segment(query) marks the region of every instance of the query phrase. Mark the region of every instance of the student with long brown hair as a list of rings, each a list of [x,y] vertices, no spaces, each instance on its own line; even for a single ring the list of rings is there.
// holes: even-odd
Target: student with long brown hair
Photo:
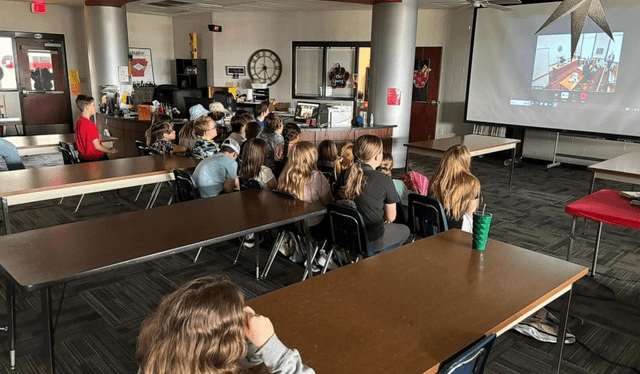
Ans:
[[[390,178],[376,170],[382,162],[383,156],[383,144],[381,139],[374,135],[363,135],[358,138],[353,146],[354,164],[345,172],[344,185],[340,193],[346,198],[354,201],[358,210],[363,217],[372,251],[370,255],[395,248],[403,244],[410,235],[408,227],[404,225],[392,223],[396,218],[396,205],[399,200],[394,184]]]
[[[322,172],[326,174],[332,174],[335,181],[340,176],[335,174],[335,164],[340,162],[340,160],[335,142],[329,139],[327,139],[320,142],[318,146],[318,169]]]
[[[264,140],[254,138],[246,141],[242,151],[242,162],[238,174],[239,177],[254,179],[261,183],[262,187],[270,190],[277,188],[277,182],[271,169],[265,165],[268,146]]]
[[[169,373],[192,374],[246,373],[250,367],[264,362],[269,372],[287,374],[313,374],[314,370],[304,365],[297,350],[286,347],[275,334],[273,325],[267,317],[258,315],[252,308],[244,305],[244,296],[239,288],[228,280],[211,277],[205,277],[188,282],[161,300],[158,310],[142,324],[137,343],[137,355],[139,359],[140,374],[165,374]]]
[[[282,135],[283,127],[283,123],[281,118],[278,114],[270,113],[264,118],[264,127],[257,137],[266,141],[269,147],[267,155],[267,160],[266,165],[273,170],[275,169],[275,162],[274,153],[275,147],[279,144],[284,143],[284,139]]]
[[[449,148],[443,156],[438,167],[429,181],[428,195],[432,196],[441,202],[445,210],[450,228],[458,228],[471,233],[472,223],[472,214],[479,206],[481,187],[479,180],[471,173],[470,168],[471,157],[468,148],[463,145],[456,145]]]
[[[294,146],[290,154],[286,165],[279,178],[278,185],[278,189],[295,195],[298,199],[322,205],[333,201],[333,199],[328,181],[321,172],[317,170],[317,161],[318,155],[317,150],[313,144],[305,141],[300,141]],[[309,225],[314,225],[320,223],[323,217],[316,217]]]
[[[214,139],[217,135],[217,131],[215,123],[212,118],[206,115],[202,115],[196,119],[185,124],[180,131],[179,135],[180,139],[180,145],[186,146],[191,152],[194,158],[199,159],[204,159],[213,156],[219,152],[219,147],[214,141]]]

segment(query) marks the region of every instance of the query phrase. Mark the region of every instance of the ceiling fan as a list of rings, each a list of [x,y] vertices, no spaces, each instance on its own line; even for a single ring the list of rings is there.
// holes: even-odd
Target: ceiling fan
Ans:
[[[428,0],[427,3],[433,5],[446,7],[454,10],[472,8],[490,8],[499,10],[508,11],[512,10],[512,8],[504,5],[522,4],[520,0],[449,0]]]

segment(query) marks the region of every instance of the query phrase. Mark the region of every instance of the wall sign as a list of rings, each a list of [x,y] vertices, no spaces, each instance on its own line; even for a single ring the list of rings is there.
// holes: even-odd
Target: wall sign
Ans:
[[[129,52],[132,56],[131,63],[131,71],[132,83],[155,83],[153,69],[152,57],[150,48],[129,48]]]
[[[387,105],[392,106],[399,106],[401,102],[401,90],[398,88],[388,88],[387,99]]]

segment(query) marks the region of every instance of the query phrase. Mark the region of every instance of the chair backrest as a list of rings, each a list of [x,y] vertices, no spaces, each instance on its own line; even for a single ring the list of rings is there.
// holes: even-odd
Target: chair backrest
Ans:
[[[432,197],[424,196],[417,194],[411,193],[408,198],[409,222],[409,226],[413,234],[417,234],[422,237],[428,237],[448,230],[448,226],[446,216],[443,208],[440,202]]]
[[[59,144],[59,149],[62,154],[63,158],[63,163],[66,165],[75,164],[79,163],[79,160],[77,154],[71,145],[65,142],[60,141]]]
[[[342,204],[332,203],[327,203],[326,206],[330,224],[331,235],[333,244],[346,251],[349,261],[352,261],[359,256],[366,257],[373,256],[367,235],[363,218],[357,210]]]
[[[157,153],[143,142],[139,140],[134,140],[136,147],[138,156],[152,155]]]
[[[258,190],[263,188],[263,187],[262,183],[255,179],[251,178],[249,178],[239,177],[240,189],[241,190]]]
[[[488,358],[494,342],[496,338],[496,334],[491,334],[483,339],[442,367],[438,372],[438,374],[483,374]]]
[[[192,176],[188,172],[176,169],[173,170],[175,181],[177,200],[181,202],[189,201],[201,198],[195,182]]]

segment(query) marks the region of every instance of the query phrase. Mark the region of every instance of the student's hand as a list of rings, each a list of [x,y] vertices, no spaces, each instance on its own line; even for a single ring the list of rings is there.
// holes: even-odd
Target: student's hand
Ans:
[[[118,153],[117,149],[115,148],[111,148],[109,152],[107,153],[114,154]]]
[[[263,346],[274,333],[274,328],[269,318],[256,314],[254,310],[250,307],[246,306],[244,310],[246,316],[245,325],[245,332],[247,337],[256,348],[259,349]]]

